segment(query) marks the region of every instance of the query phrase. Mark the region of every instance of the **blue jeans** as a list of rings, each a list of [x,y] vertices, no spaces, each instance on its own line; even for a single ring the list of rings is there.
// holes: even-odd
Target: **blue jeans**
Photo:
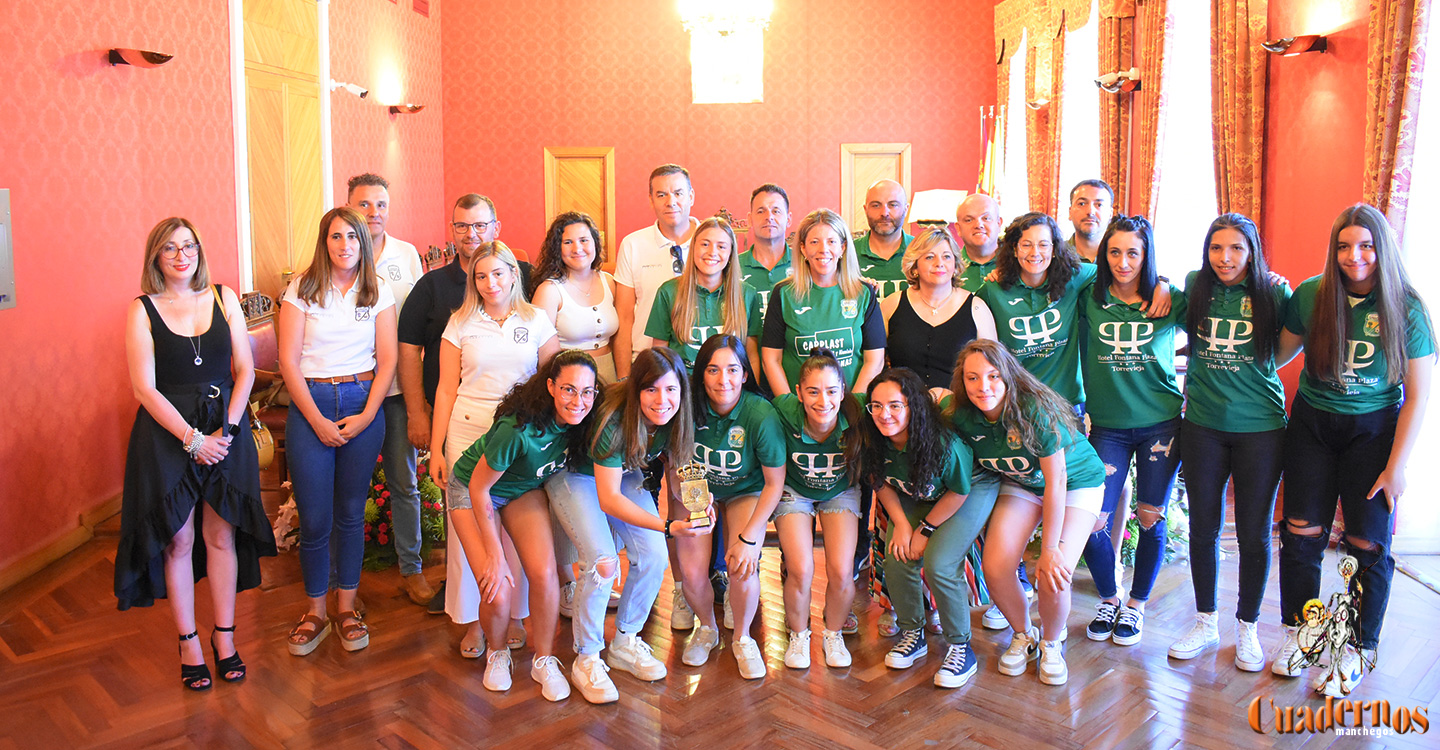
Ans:
[[[384,437],[385,417],[383,411],[358,435],[341,447],[331,447],[323,444],[298,408],[292,402],[286,422],[286,447],[292,484],[300,521],[300,559],[306,595],[315,599],[327,594],[331,564],[331,535],[335,535],[335,563],[338,587],[347,591],[358,588],[364,550],[364,510],[374,466]],[[362,412],[368,398],[371,382],[309,385],[310,395],[322,416],[333,421]]]
[[[1115,553],[1111,531],[1111,515],[1116,511],[1133,459],[1136,469],[1136,502],[1160,510],[1160,518],[1148,528],[1141,524],[1136,551],[1130,599],[1141,602],[1147,601],[1163,561],[1167,537],[1166,510],[1174,485],[1181,457],[1180,418],[1141,428],[1119,429],[1092,426],[1089,439],[1106,468],[1105,492],[1100,517],[1101,528],[1090,535],[1083,555],[1102,600],[1118,597]]]
[[[385,399],[383,406],[385,422],[385,436],[381,454],[391,510],[394,543],[402,577],[417,574],[422,570],[421,551],[421,501],[417,486],[416,468],[417,454],[408,437],[408,419],[402,394],[396,394]]]
[[[623,546],[627,553],[628,570],[616,616],[616,630],[621,633],[634,634],[642,629],[658,596],[668,564],[667,546],[662,532],[634,527],[604,513],[599,506],[595,477],[563,470],[546,482],[552,513],[576,548],[580,567],[574,599],[572,620],[575,653],[596,655],[604,646],[604,621],[610,592],[618,575],[618,550]],[[643,477],[640,471],[626,471],[621,480],[621,493],[641,508],[653,513],[657,510],[655,498],[642,487]],[[612,562],[612,574],[604,577],[597,572],[597,563],[603,559]]]

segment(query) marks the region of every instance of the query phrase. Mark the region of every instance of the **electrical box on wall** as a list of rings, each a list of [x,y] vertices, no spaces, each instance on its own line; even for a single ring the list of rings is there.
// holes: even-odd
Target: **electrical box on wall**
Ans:
[[[9,189],[0,188],[0,310],[16,307],[14,263],[11,226],[10,195]]]

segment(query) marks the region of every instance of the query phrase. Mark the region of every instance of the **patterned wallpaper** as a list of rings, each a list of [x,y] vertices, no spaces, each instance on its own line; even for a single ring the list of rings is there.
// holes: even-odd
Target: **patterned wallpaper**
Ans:
[[[11,190],[18,307],[0,312],[0,415],[0,567],[74,527],[78,514],[120,491],[128,434],[136,406],[129,387],[123,343],[123,318],[128,301],[137,294],[144,239],[155,222],[172,214],[190,217],[200,229],[215,277],[230,285],[237,281],[233,151],[226,3],[209,0],[157,3],[144,0],[29,0],[0,3],[0,50],[5,50],[5,84],[0,87],[0,186]],[[115,45],[174,53],[175,59],[157,70],[108,65],[104,52]]]
[[[993,0],[933,0],[900,3],[877,0],[778,0],[766,38],[765,102],[745,105],[690,105],[689,41],[672,0],[536,0],[522,4],[451,0],[444,5],[445,191],[448,200],[472,189],[496,199],[507,240],[526,250],[538,247],[544,233],[542,155],[543,147],[615,146],[618,231],[623,235],[654,220],[645,197],[650,168],[671,160],[691,169],[697,194],[696,213],[709,214],[723,205],[738,214],[747,210],[750,189],[768,180],[788,190],[797,220],[812,208],[838,205],[840,142],[912,142],[915,188],[973,188],[980,158],[978,107],[995,103]]]

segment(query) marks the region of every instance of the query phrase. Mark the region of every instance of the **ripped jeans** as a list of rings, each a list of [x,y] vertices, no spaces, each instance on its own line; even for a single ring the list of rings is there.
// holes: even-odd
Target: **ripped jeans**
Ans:
[[[574,598],[572,621],[575,653],[580,654],[598,654],[604,646],[604,623],[610,592],[619,575],[618,552],[622,547],[627,551],[628,569],[616,616],[617,632],[635,634],[642,629],[658,596],[668,564],[668,552],[662,532],[634,527],[603,512],[599,506],[595,477],[563,470],[545,483],[554,517],[575,546],[580,567]],[[621,481],[621,493],[640,507],[652,513],[657,513],[656,499],[642,487],[644,477],[640,471],[625,471]],[[609,562],[609,576],[597,572],[597,564]]]
[[[1129,598],[1139,602],[1147,601],[1163,561],[1167,535],[1165,512],[1173,489],[1181,457],[1180,433],[1181,419],[1177,418],[1144,428],[1120,429],[1092,426],[1089,439],[1106,468],[1104,499],[1100,516],[1101,528],[1090,535],[1083,556],[1095,582],[1100,598],[1107,599],[1118,596],[1115,553],[1111,532],[1111,515],[1116,511],[1133,459],[1136,469],[1135,497],[1137,514],[1141,520],[1135,557],[1134,573]],[[1141,510],[1147,506],[1159,510],[1159,518],[1147,528]]]

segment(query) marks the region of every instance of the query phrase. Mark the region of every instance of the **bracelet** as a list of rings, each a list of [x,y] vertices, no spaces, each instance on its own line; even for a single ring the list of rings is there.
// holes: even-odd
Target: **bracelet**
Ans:
[[[664,537],[669,540],[674,538],[672,534],[670,529],[673,519],[665,522],[663,530]]]
[[[186,450],[188,454],[194,457],[203,445],[206,436],[197,429],[195,429]]]
[[[187,425],[187,429],[180,439],[183,446],[186,446],[187,452],[190,440],[196,428]]]
[[[738,539],[743,543],[750,546],[754,546],[758,543],[747,539],[741,534],[737,534]]]

